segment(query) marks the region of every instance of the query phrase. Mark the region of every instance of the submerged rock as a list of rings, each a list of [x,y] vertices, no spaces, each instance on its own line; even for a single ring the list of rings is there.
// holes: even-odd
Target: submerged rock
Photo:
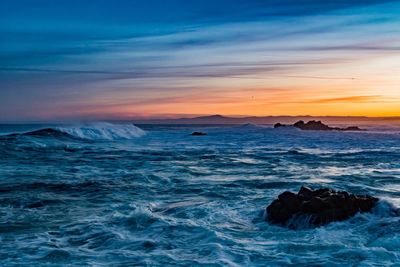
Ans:
[[[356,195],[343,191],[337,191],[327,188],[323,188],[315,190],[302,186],[297,194],[287,191],[279,195],[266,209],[267,215],[266,220],[272,223],[284,225],[293,228],[299,227],[292,222],[301,220],[311,226],[317,226],[327,224],[334,221],[340,221],[345,220],[353,216],[358,212],[370,212],[377,202],[377,198],[367,195]]]
[[[207,133],[201,132],[194,132],[190,135],[195,136],[203,136],[207,135]]]
[[[283,127],[292,126],[299,129],[304,130],[328,131],[336,130],[339,131],[366,131],[356,126],[352,126],[344,128],[335,127],[331,127],[319,121],[318,121],[313,120],[306,123],[303,121],[299,121],[297,122],[292,125],[285,125],[280,123],[276,123],[273,128],[278,128]]]

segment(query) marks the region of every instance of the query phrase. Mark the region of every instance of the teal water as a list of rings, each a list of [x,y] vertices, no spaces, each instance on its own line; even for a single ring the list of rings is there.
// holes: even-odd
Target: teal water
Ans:
[[[395,131],[343,132],[317,132],[292,129],[273,129],[267,126],[248,125],[236,126],[168,126],[146,125],[139,128],[128,124],[97,123],[76,126],[54,125],[0,125],[0,266],[7,266],[279,266],[384,266],[400,264],[400,217],[392,212],[394,207],[400,208],[400,133]],[[312,229],[290,230],[264,222],[264,208],[283,190],[297,191],[301,185],[316,187],[326,186],[355,193],[374,195],[382,199],[372,214],[359,214],[350,220]],[[206,131],[208,136],[189,136],[192,131]]]

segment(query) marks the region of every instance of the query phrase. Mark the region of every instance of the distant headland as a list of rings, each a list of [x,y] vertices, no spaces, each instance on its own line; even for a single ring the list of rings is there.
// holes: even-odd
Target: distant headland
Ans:
[[[323,121],[324,123],[336,125],[370,125],[381,124],[400,125],[400,117],[376,117],[354,116],[277,116],[244,116],[238,117],[218,115],[212,115],[210,116],[205,116],[182,118],[152,119],[131,119],[130,121],[136,124],[245,124],[249,123],[256,124],[268,124],[273,125],[277,123],[286,124],[293,124],[299,121]]]

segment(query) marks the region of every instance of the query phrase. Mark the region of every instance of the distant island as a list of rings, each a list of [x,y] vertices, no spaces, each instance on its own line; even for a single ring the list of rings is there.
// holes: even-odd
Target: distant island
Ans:
[[[361,129],[357,126],[352,126],[343,128],[337,127],[331,127],[325,124],[320,121],[314,121],[316,120],[308,121],[306,124],[304,121],[300,120],[292,125],[287,125],[279,123],[274,124],[274,128],[289,127],[294,127],[302,130],[306,130],[327,131],[335,131],[333,130],[340,131],[366,131],[363,129]]]

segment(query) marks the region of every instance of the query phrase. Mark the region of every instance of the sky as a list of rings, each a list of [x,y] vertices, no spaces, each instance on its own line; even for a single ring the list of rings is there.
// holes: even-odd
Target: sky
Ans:
[[[215,114],[236,116],[243,115],[263,116],[268,115],[394,116],[400,116],[400,1],[350,0],[323,1],[311,0],[192,0],[149,0],[143,1],[129,0],[0,0],[0,121],[32,121],[90,119],[167,118]]]

